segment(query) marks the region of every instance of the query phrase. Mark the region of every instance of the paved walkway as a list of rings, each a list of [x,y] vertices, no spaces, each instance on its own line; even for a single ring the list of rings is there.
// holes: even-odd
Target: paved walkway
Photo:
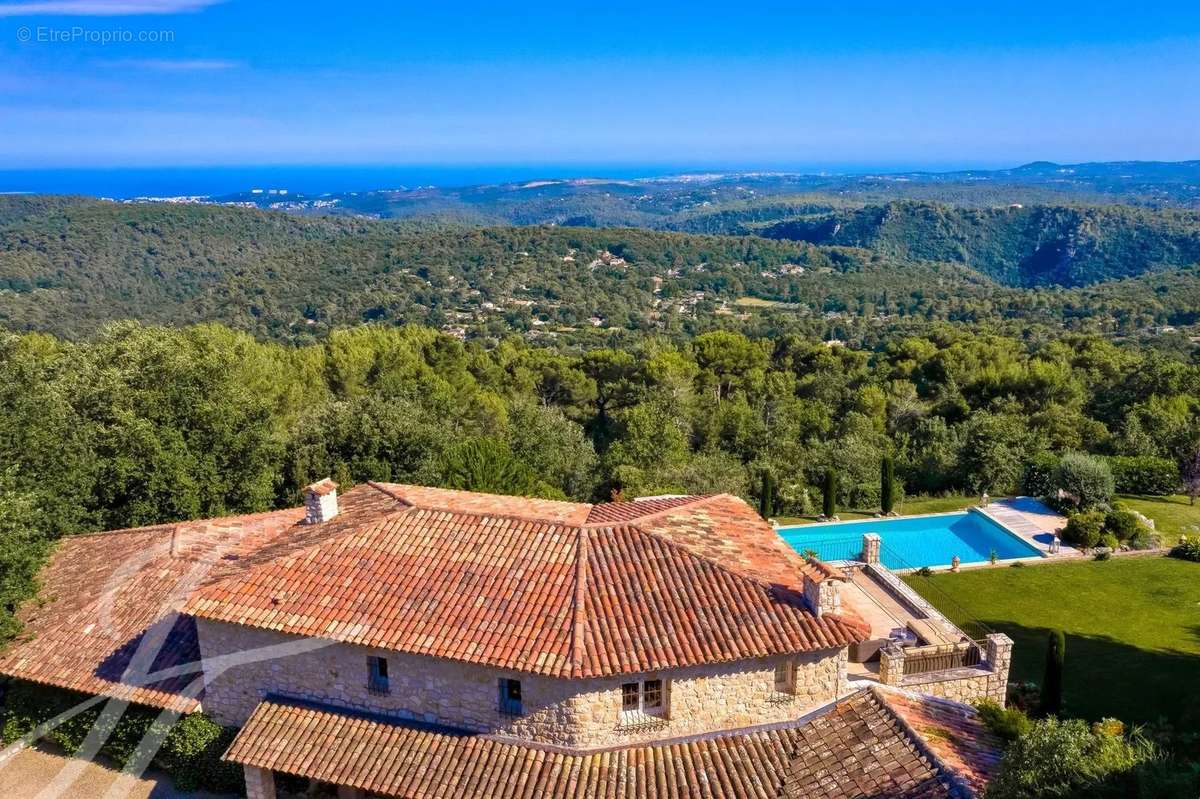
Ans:
[[[1016,498],[994,500],[987,507],[979,509],[990,517],[1040,551],[1052,557],[1080,557],[1082,553],[1065,544],[1061,545],[1060,552],[1056,555],[1050,555],[1050,546],[1055,536],[1059,535],[1067,520],[1036,499],[1029,497],[1014,497]]]
[[[4,799],[233,799],[222,795],[203,793],[184,793],[176,790],[166,776],[150,772],[140,778],[122,775],[119,771],[94,763],[70,758],[39,749],[31,748],[20,752],[0,764],[0,796]]]

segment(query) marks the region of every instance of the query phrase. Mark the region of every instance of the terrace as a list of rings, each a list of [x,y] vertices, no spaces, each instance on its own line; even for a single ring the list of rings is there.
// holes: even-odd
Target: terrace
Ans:
[[[1003,703],[1013,642],[1004,634],[995,634],[977,621],[958,626],[881,563],[882,543],[878,535],[870,532],[862,537],[861,551],[836,562],[844,579],[841,589],[841,605],[864,619],[870,625],[871,638],[850,648],[847,678],[855,685],[876,682],[962,701],[989,699]]]

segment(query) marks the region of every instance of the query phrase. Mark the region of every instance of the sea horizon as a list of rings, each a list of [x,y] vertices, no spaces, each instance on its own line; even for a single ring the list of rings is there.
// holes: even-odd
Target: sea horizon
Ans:
[[[627,180],[710,173],[840,174],[845,175],[925,171],[938,172],[1008,168],[1016,164],[998,163],[862,163],[834,164],[691,164],[687,163],[469,164],[346,164],[342,165],[292,164],[181,166],[47,167],[0,169],[0,194],[73,194],[116,199],[196,196],[217,197],[259,189],[311,195],[425,187],[451,188],[541,180],[596,179]]]

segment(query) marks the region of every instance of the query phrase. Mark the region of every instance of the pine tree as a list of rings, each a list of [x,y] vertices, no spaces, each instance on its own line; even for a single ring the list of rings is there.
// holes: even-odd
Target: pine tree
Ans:
[[[823,487],[823,513],[826,518],[832,518],[836,513],[837,473],[833,468],[826,470]]]
[[[1044,675],[1041,694],[1040,711],[1043,716],[1056,716],[1062,711],[1063,675],[1065,652],[1065,635],[1060,629],[1049,634]]]
[[[894,461],[891,456],[885,456],[881,463],[881,511],[886,514],[893,512],[895,501],[894,490],[895,486]]]

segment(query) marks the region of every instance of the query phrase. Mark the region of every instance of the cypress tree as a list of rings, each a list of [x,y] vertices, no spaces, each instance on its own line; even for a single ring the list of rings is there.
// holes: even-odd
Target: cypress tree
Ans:
[[[893,511],[895,499],[894,494],[894,461],[890,455],[884,457],[881,463],[881,511],[886,514]]]
[[[1051,716],[1058,715],[1062,709],[1063,673],[1065,654],[1065,635],[1060,629],[1049,633],[1044,676],[1041,693],[1040,711],[1043,716]]]
[[[826,518],[832,518],[836,513],[837,474],[833,468],[826,470],[823,487],[823,513]]]
[[[765,519],[769,519],[773,514],[774,482],[770,471],[765,469],[762,471],[760,488],[759,509],[760,515]]]

